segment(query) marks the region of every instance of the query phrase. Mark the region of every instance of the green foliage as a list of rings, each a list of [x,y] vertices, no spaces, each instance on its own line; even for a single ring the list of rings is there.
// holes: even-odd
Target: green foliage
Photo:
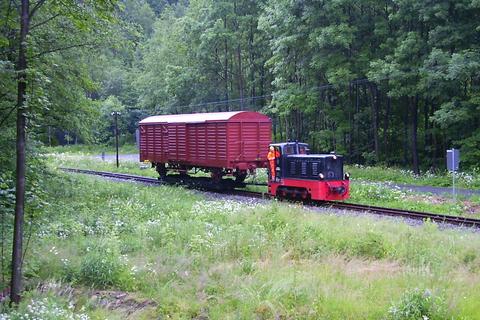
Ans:
[[[127,289],[131,287],[132,279],[125,262],[121,261],[121,256],[115,241],[107,239],[100,239],[100,241],[96,241],[92,243],[88,243],[84,249],[82,260],[80,266],[79,277],[79,281],[85,285],[97,288],[107,288],[112,286]]]
[[[400,301],[390,307],[389,312],[388,319],[397,320],[408,320],[427,319],[438,320],[447,318],[446,305],[443,297],[435,295],[429,290],[414,289],[405,292]]]
[[[474,168],[473,171],[475,172],[479,172],[479,166],[478,159],[480,159],[480,130],[476,130],[473,135],[458,142],[462,146],[462,151],[466,154],[462,155],[463,159],[462,159],[461,163],[469,167]]]
[[[382,235],[372,232],[367,232],[364,236],[357,239],[354,245],[354,249],[356,253],[360,256],[362,256],[374,259],[380,259],[384,258],[388,250],[386,247],[385,241]]]

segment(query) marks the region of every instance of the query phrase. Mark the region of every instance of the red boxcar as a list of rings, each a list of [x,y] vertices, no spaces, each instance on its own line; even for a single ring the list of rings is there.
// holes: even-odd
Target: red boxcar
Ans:
[[[140,161],[148,160],[154,164],[161,175],[166,174],[166,169],[174,169],[183,172],[193,168],[199,168],[219,175],[228,174],[233,174],[238,177],[245,177],[248,170],[254,170],[259,167],[266,167],[267,163],[266,157],[271,137],[271,118],[256,112],[239,111],[235,112],[206,113],[152,116],[139,122],[140,140]]]

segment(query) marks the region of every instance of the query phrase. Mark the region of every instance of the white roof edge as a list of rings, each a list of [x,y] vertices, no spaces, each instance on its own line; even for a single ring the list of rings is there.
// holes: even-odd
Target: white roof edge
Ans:
[[[202,123],[208,121],[226,121],[238,114],[245,113],[259,113],[254,111],[232,111],[228,112],[203,113],[183,114],[179,114],[163,115],[151,116],[144,119],[139,122],[140,124],[159,123],[179,123],[183,122],[192,123]]]

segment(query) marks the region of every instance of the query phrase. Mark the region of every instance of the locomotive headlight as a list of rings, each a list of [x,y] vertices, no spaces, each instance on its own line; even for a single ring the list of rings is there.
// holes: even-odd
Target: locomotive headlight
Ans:
[[[333,155],[333,160],[336,160],[337,158],[337,156],[335,155]]]
[[[347,172],[347,174],[346,172],[344,176],[345,180],[349,180],[350,176],[351,175]]]
[[[323,173],[320,173],[319,176],[320,179],[324,179],[324,177]]]

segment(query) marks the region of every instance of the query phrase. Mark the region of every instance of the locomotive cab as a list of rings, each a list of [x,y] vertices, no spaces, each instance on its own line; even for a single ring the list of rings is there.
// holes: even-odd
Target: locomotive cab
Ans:
[[[280,181],[285,174],[286,159],[292,155],[305,155],[309,153],[308,144],[295,142],[296,143],[286,143],[270,144],[269,148],[269,156],[267,157],[269,161],[269,181]],[[274,161],[272,161],[272,152],[274,156]]]
[[[293,143],[287,143],[271,144],[269,151],[269,181],[268,185],[269,193],[275,196],[280,197],[320,200],[342,200],[347,198],[349,193],[349,179],[348,174],[344,175],[343,168],[343,157],[335,154],[309,154],[308,144],[295,142]]]

